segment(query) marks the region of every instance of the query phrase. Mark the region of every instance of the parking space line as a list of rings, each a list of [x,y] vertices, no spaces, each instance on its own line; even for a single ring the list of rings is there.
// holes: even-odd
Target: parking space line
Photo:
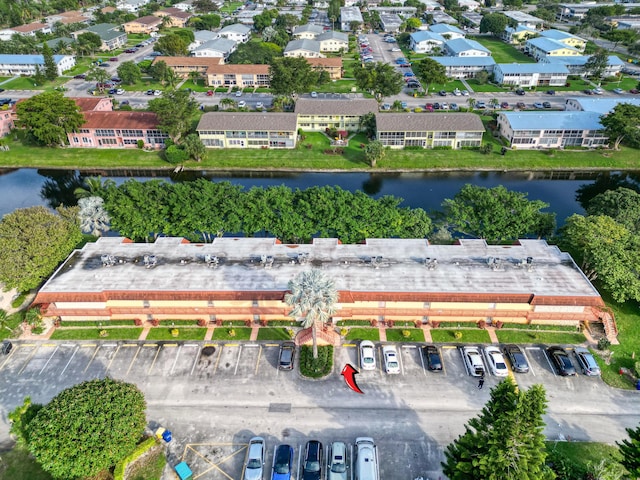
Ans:
[[[115,352],[113,353],[109,362],[105,370],[105,374],[108,372],[120,348],[120,346],[118,345]]]
[[[236,364],[234,371],[234,377],[237,373],[237,370],[238,368],[241,355],[242,349],[242,345],[240,345],[239,353],[238,354]]]
[[[270,347],[280,346],[278,345],[280,344],[265,344],[265,346]]]
[[[136,344],[132,343],[133,344],[124,344],[120,346],[122,347],[137,347],[140,345]]]
[[[41,375],[49,363],[51,359],[57,351],[59,347],[57,345],[56,347],[40,371],[38,375]],[[52,347],[55,344],[51,344]]]
[[[95,348],[94,352],[85,368],[82,373],[86,373],[86,372],[93,361],[100,347],[101,346],[93,345]],[[91,346],[89,345],[82,345],[85,346]]]
[[[128,376],[130,372],[130,371],[134,364],[137,357],[141,350],[140,345],[136,345],[138,346],[138,349],[135,354],[131,361],[129,366],[125,374],[125,376]]]
[[[154,343],[145,343],[141,346],[146,347],[157,347],[158,345]]]
[[[262,351],[262,347],[260,346],[258,353],[258,357],[256,363],[256,367],[254,373],[255,376],[256,374],[257,376],[258,372],[260,361]]]
[[[65,372],[71,362],[75,356],[75,355],[78,351],[80,347],[77,344],[72,355],[65,366],[63,370],[61,371],[60,376],[62,376]]]
[[[11,351],[4,362],[0,366],[0,372],[4,367],[10,360],[15,353],[20,347],[20,345],[16,345],[16,347],[11,350]]]
[[[213,375],[215,375],[216,374],[220,359],[222,354],[222,350],[224,349],[224,344],[223,347],[218,349],[218,355],[214,368]]]
[[[182,345],[181,344],[178,348],[174,361],[172,367],[170,371],[170,375],[173,375],[175,367],[177,363],[182,347]]]
[[[190,375],[193,375],[193,373],[200,357],[201,351],[201,347],[198,345],[194,345],[198,347],[198,349],[195,356],[191,371],[190,370]]]
[[[147,375],[150,375],[153,368],[155,364],[157,358],[162,347],[158,347],[155,354],[152,362],[147,372]]]
[[[530,372],[535,376],[536,376],[532,363],[526,355],[526,354],[523,350],[523,354],[525,357],[529,366]],[[538,347],[525,347],[525,350],[540,350],[540,348]]]
[[[34,356],[38,349],[38,347],[36,346],[27,358],[22,367],[18,373],[20,376],[30,361],[33,356]]]
[[[418,353],[422,367],[422,372],[425,377],[427,376],[426,371],[426,370],[421,347],[418,352]],[[442,360],[441,362],[444,370],[444,361]]]
[[[299,445],[299,452],[297,466],[296,475],[296,479],[299,479],[300,475],[300,469],[302,454],[302,445]]]
[[[555,367],[552,364],[548,356],[546,351],[543,351],[543,355],[549,365],[552,372],[555,377],[559,376],[557,375]]]

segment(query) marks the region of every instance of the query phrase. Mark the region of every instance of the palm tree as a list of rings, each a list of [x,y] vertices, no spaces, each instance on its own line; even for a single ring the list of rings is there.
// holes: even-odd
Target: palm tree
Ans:
[[[99,194],[111,184],[116,184],[111,180],[106,180],[103,186],[102,177],[98,176],[96,177],[90,177],[83,179],[83,183],[82,187],[79,187],[74,190],[74,194],[77,199],[86,198],[88,197],[99,196]]]
[[[393,103],[392,108],[396,111],[400,111],[398,110],[402,109],[402,102],[399,100],[395,100]]]
[[[498,107],[500,104],[500,103],[499,99],[494,97],[494,98],[491,99],[489,103],[494,108]]]
[[[476,102],[476,100],[474,98],[470,97],[467,101],[469,105],[470,110],[473,110],[475,106]]]
[[[336,311],[336,304],[338,300],[338,293],[332,280],[324,276],[320,270],[315,269],[305,271],[289,281],[288,288],[291,293],[285,294],[285,303],[293,308],[288,315],[299,321],[304,329],[312,328],[313,350],[313,357],[318,358],[317,341],[317,324],[327,322]]]
[[[92,197],[81,198],[78,202],[80,209],[78,214],[80,221],[80,226],[83,233],[87,233],[96,236],[101,236],[102,232],[107,232],[110,228],[110,218],[104,207],[104,201],[101,197],[91,196]]]
[[[226,98],[222,98],[219,103],[223,108],[223,110],[226,110],[227,107],[235,105],[236,103],[234,99],[225,97]]]
[[[12,330],[8,325],[8,319],[9,317],[6,311],[2,309],[0,309],[0,329],[6,329],[10,331]]]

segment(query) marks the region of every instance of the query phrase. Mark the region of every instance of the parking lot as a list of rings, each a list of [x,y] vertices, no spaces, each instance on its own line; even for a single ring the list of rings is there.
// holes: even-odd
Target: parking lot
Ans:
[[[313,381],[302,379],[297,371],[281,371],[277,369],[280,345],[274,342],[241,343],[103,341],[89,342],[50,341],[41,343],[15,342],[10,355],[0,356],[0,407],[6,412],[20,404],[26,395],[31,395],[34,401],[45,402],[61,390],[84,380],[108,376],[136,383],[147,398],[150,426],[159,424],[171,428],[175,438],[169,445],[169,465],[185,459],[201,480],[240,479],[248,439],[257,435],[264,437],[269,448],[266,463],[269,469],[275,445],[287,443],[296,448],[294,475],[299,475],[300,450],[309,439],[318,439],[326,445],[337,440],[352,444],[357,436],[372,436],[378,445],[382,478],[386,480],[403,480],[420,476],[439,478],[443,447],[463,431],[465,421],[478,413],[489,397],[490,389],[501,380],[488,373],[483,391],[478,389],[478,377],[469,376],[458,347],[454,345],[439,346],[444,368],[439,372],[430,372],[418,344],[396,344],[400,373],[393,375],[385,374],[381,343],[375,343],[376,369],[368,371],[361,370],[358,343],[348,344],[335,348],[333,372],[325,379]],[[520,387],[543,383],[549,395],[551,430],[567,436],[585,435],[584,419],[601,422],[600,411],[637,411],[631,391],[621,394],[605,386],[600,378],[581,375],[570,377],[557,377],[542,346],[523,347],[530,367],[529,373],[513,375]],[[359,370],[356,380],[364,395],[353,393],[339,373],[347,362]],[[636,422],[632,414],[607,434],[617,439],[621,435],[617,430]],[[573,421],[572,410],[588,415],[580,422]]]

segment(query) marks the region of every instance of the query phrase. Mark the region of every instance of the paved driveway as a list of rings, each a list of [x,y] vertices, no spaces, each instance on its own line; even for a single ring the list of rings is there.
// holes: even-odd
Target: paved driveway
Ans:
[[[268,443],[267,468],[271,465],[274,446],[287,441],[296,449],[294,474],[298,475],[302,449],[307,440],[318,439],[327,445],[337,440],[352,444],[357,436],[372,436],[378,444],[382,477],[386,480],[406,480],[421,476],[439,478],[443,447],[464,431],[464,422],[477,414],[488,399],[490,390],[500,379],[488,375],[484,390],[477,389],[477,379],[468,375],[456,346],[442,347],[444,370],[439,373],[426,372],[421,352],[414,344],[398,345],[402,373],[388,376],[382,369],[381,344],[376,345],[377,370],[358,373],[356,379],[364,395],[356,394],[347,388],[340,373],[345,363],[359,366],[357,345],[346,345],[335,350],[335,370],[326,379],[315,381],[301,379],[297,372],[277,371],[279,343],[133,342],[90,342],[46,341],[42,342],[17,342],[10,355],[0,357],[0,444],[8,440],[7,413],[30,394],[34,401],[44,403],[63,389],[88,379],[110,376],[137,384],[147,399],[150,431],[161,425],[172,430],[175,439],[168,445],[170,464],[186,459],[202,479],[239,479],[248,440],[255,435],[263,436]],[[624,437],[624,427],[636,427],[640,421],[639,392],[610,390],[599,378],[581,376],[564,378],[555,375],[542,348],[534,345],[524,350],[532,367],[530,373],[514,377],[523,388],[541,382],[547,390],[549,403],[546,433],[549,438],[614,442]]]

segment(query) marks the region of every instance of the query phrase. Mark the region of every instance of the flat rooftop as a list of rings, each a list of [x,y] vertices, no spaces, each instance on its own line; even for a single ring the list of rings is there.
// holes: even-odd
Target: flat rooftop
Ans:
[[[285,291],[289,281],[304,270],[318,268],[335,281],[338,291],[369,292],[385,292],[530,294],[555,297],[578,296],[599,299],[599,294],[568,254],[542,240],[521,240],[515,245],[488,245],[482,240],[460,240],[460,245],[429,245],[426,239],[368,239],[365,244],[341,244],[335,239],[317,239],[311,244],[280,244],[275,238],[217,238],[210,244],[189,243],[181,238],[158,238],[155,243],[133,243],[121,237],[106,237],[75,251],[41,289],[39,294],[56,293],[98,293],[106,291],[202,292],[267,291]],[[213,257],[217,257],[217,266],[211,265]]]

